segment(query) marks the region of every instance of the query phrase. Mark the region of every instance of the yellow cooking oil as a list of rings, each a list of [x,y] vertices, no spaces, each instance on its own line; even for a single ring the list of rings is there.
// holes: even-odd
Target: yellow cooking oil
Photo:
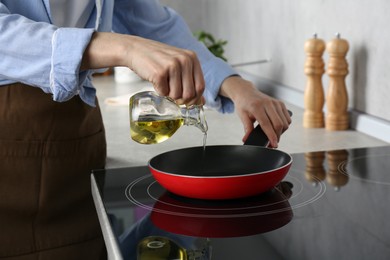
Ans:
[[[184,120],[182,117],[174,118],[169,118],[165,119],[161,117],[151,116],[142,116],[144,117],[139,117],[137,121],[130,121],[130,126],[131,138],[135,141],[141,144],[155,144],[160,143],[168,139],[184,124]]]

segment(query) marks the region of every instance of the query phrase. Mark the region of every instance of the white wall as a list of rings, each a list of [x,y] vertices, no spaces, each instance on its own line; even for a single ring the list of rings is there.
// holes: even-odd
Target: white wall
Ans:
[[[203,29],[213,33],[216,37],[228,40],[227,51],[226,55],[231,63],[255,60],[265,58],[272,58],[272,63],[260,65],[254,65],[245,69],[260,76],[273,80],[303,92],[305,87],[306,77],[303,72],[305,57],[303,48],[304,42],[316,32],[318,36],[327,42],[331,40],[338,31],[350,44],[350,49],[347,55],[350,71],[346,78],[346,82],[349,95],[349,106],[356,110],[390,121],[390,93],[389,89],[390,75],[390,60],[387,56],[390,48],[390,1],[384,0],[297,0],[293,1],[283,0],[162,0],[162,2],[172,7],[182,14],[193,31]],[[328,76],[324,74],[323,81],[325,91],[327,90]],[[326,52],[324,56],[325,64],[329,60]]]

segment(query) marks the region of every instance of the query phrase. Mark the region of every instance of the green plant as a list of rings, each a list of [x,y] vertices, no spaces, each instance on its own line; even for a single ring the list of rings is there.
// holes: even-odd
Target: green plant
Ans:
[[[223,56],[224,52],[224,47],[227,43],[227,41],[225,40],[216,40],[212,34],[201,30],[202,31],[195,32],[194,35],[200,42],[204,43],[204,44],[215,56],[227,61],[227,59]]]

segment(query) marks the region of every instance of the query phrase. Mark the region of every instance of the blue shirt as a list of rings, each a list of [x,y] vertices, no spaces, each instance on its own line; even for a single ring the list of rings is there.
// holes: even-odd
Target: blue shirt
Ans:
[[[225,78],[237,74],[228,64],[212,55],[205,46],[197,41],[182,18],[173,10],[160,4],[158,0],[96,0],[96,4],[89,16],[85,28],[60,28],[52,24],[49,0],[0,0],[0,85],[18,82],[41,88],[44,92],[53,94],[53,100],[61,102],[68,100],[78,94],[85,103],[94,106],[96,91],[92,84],[91,77],[93,71],[80,71],[80,65],[84,51],[90,41],[92,34],[96,31],[113,31],[118,33],[135,35],[155,40],[178,47],[192,50],[196,52],[201,63],[206,83],[205,97],[207,106],[222,112],[232,112],[234,108],[231,100],[218,95],[221,84]]]

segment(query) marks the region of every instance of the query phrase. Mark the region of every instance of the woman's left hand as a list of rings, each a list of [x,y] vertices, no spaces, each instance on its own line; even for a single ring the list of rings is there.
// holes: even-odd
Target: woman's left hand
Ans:
[[[254,127],[254,122],[258,122],[268,138],[270,142],[270,146],[274,148],[278,148],[278,143],[282,134],[287,130],[291,122],[291,118],[287,109],[284,103],[261,92],[249,81],[243,79],[237,76],[233,76],[226,79],[223,83],[220,90],[220,94],[231,99],[235,105],[235,109],[243,124],[245,133],[243,140],[244,142]]]

